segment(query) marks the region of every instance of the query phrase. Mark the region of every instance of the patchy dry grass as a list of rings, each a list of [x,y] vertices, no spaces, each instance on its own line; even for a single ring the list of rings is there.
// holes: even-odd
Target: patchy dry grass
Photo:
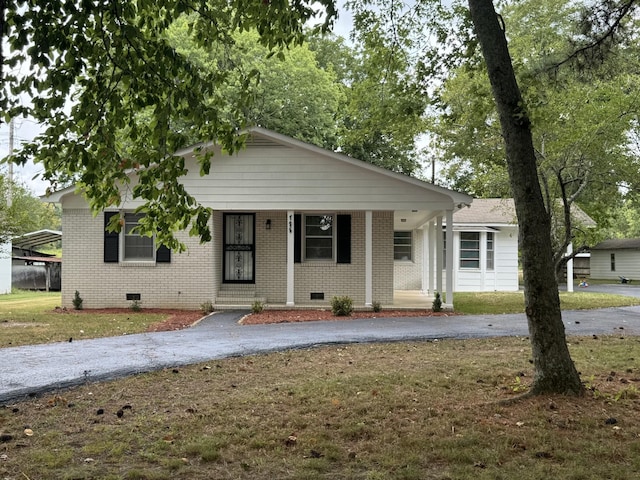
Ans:
[[[516,338],[330,347],[232,359],[153,373],[107,383],[94,384],[0,408],[0,479],[244,479],[267,478],[290,479],[538,479],[543,478],[584,479],[629,479],[640,473],[640,364],[640,340],[634,337],[571,338],[571,352],[590,390],[584,398],[547,397],[500,403],[526,388],[532,373],[528,340]]]
[[[147,331],[151,326],[170,318],[171,312],[159,313],[143,309],[141,312],[123,311],[106,313],[87,310],[76,311],[56,309],[60,304],[60,293],[30,292],[25,291],[6,295],[0,295],[0,348],[4,347],[37,344],[81,339],[123,335]],[[199,316],[197,311],[194,319]]]

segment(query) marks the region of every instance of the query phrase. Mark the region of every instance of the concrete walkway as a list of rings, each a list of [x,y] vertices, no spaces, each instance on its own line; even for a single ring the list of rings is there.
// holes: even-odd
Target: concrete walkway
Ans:
[[[419,341],[449,338],[471,338],[528,335],[524,314],[502,315],[363,319],[267,325],[243,326],[236,323],[246,312],[225,312],[211,315],[195,326],[181,331],[139,334],[126,336],[0,349],[2,372],[0,376],[0,403],[16,401],[25,397],[91,382],[117,378],[138,373],[225,358],[290,349],[307,348],[320,345],[396,341]],[[615,335],[640,335],[640,306],[600,310],[578,311],[564,311],[563,317],[568,335],[610,334]]]

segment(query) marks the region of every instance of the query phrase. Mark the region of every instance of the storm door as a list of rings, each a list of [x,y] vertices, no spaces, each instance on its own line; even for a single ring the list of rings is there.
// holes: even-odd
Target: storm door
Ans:
[[[255,257],[254,259],[255,243],[255,214],[235,214],[225,213],[224,218],[223,277],[225,283],[254,283]]]

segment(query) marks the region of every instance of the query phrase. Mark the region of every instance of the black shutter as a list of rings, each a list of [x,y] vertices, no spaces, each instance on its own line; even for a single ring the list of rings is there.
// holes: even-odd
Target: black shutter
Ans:
[[[171,251],[168,247],[164,245],[160,245],[156,253],[156,262],[159,263],[170,263],[171,261]]]
[[[351,215],[337,215],[337,263],[347,264],[351,263]]]
[[[104,212],[104,263],[117,263],[119,260],[119,232],[115,231],[113,232],[107,231],[107,227],[111,219],[114,215],[118,215],[118,212]]]
[[[301,214],[295,214],[294,217],[294,263],[301,263],[302,237],[302,219]]]

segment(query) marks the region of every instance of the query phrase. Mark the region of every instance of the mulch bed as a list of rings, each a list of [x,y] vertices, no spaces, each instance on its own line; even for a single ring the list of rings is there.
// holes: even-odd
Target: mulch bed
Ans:
[[[312,321],[344,321],[353,319],[370,318],[420,317],[451,316],[454,312],[434,312],[430,310],[384,310],[380,312],[364,311],[355,311],[349,316],[334,316],[330,310],[265,310],[259,313],[252,313],[243,318],[240,323],[244,325],[251,325],[285,323],[294,323]],[[165,320],[151,325],[147,328],[147,332],[175,331],[190,327],[195,324],[205,316],[200,310],[188,310],[145,308],[140,312],[135,312],[127,308],[104,308],[98,309],[69,310],[56,308],[56,312],[80,314],[85,313],[108,313],[137,315],[141,313],[164,314],[168,316]]]

